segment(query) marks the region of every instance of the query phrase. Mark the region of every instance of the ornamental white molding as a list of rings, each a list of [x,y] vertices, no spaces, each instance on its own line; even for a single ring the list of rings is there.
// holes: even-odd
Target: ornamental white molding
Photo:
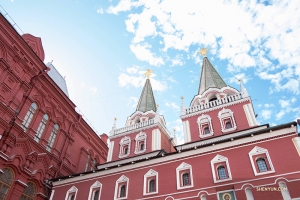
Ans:
[[[248,153],[252,168],[255,176],[263,175],[265,174],[274,173],[275,171],[274,167],[271,160],[270,156],[267,149],[262,148],[257,146],[256,146]],[[253,157],[255,157],[257,155],[262,155],[260,154],[265,154],[268,163],[270,167],[270,170],[262,172],[257,171],[256,167],[256,163],[254,163]]]
[[[141,132],[137,134],[135,138],[135,149],[134,153],[137,154],[142,153],[146,151],[147,146],[146,142],[147,136],[145,132]],[[141,142],[144,142],[144,147],[141,151],[139,143]]]
[[[70,195],[75,194],[75,198],[74,198],[75,200],[77,195],[78,189],[74,186],[72,186],[67,192],[65,198],[65,200],[68,200]]]
[[[221,130],[224,134],[224,132],[229,132],[237,129],[236,122],[235,123],[234,113],[229,109],[227,109],[223,108],[220,112],[219,110],[218,117],[220,121],[221,126]],[[230,120],[232,127],[230,128],[226,128],[226,125],[224,120],[229,118],[230,119],[232,120]]]
[[[99,199],[96,200],[99,200],[101,195],[102,184],[98,181],[96,181],[90,188],[89,193],[88,200],[94,200],[93,197],[94,191],[98,189],[99,189]]]
[[[208,137],[214,135],[214,133],[212,123],[211,117],[208,115],[206,115],[202,114],[197,120],[199,133],[199,137],[202,138]],[[208,127],[210,132],[209,134],[205,134],[203,128],[200,126],[203,124],[208,124]]]
[[[213,176],[213,180],[215,184],[216,183],[232,180],[232,178],[229,164],[228,159],[228,158],[218,154],[219,155],[217,155],[212,159],[210,163],[211,163],[211,168]],[[227,174],[228,178],[224,179],[218,179],[217,174],[219,173],[216,170],[216,164],[220,163],[224,163],[224,161],[226,166],[227,172]]]
[[[129,178],[123,175],[116,181],[115,189],[115,193],[114,198],[116,200],[127,199],[128,197],[129,180]],[[120,186],[124,185],[121,183],[126,183],[125,186],[126,188],[125,197],[119,197],[119,192]]]
[[[126,136],[125,137],[121,139],[120,143],[120,147],[119,156],[117,157],[121,158],[126,157],[130,154],[131,141],[130,137]],[[125,154],[124,150],[126,149],[124,149],[127,145],[128,149],[128,150],[126,154]]]
[[[200,104],[194,107],[187,108],[186,111],[187,114],[179,117],[182,119],[182,120],[189,117],[202,114],[202,113],[206,113],[215,110],[219,110],[217,109],[223,108],[237,104],[248,101],[250,102],[250,97],[246,97],[248,98],[239,99],[239,100],[232,101],[222,104],[217,105],[213,105],[212,107],[201,108]],[[218,101],[220,100],[215,100]],[[213,100],[212,102],[214,102]],[[211,103],[210,101],[209,103]]]
[[[158,192],[158,172],[154,170],[150,169],[144,176],[144,181],[143,194],[144,196],[148,195],[157,194]],[[148,191],[149,183],[149,177],[152,178],[150,177],[155,177],[155,187],[156,187],[154,192],[150,192]],[[148,181],[148,185],[147,183]]]
[[[189,188],[194,187],[193,180],[192,166],[184,162],[182,162],[176,169],[176,176],[177,190]],[[184,171],[186,170],[189,170],[189,173],[190,183],[191,181],[190,185],[182,186],[181,181],[182,181],[181,178],[181,173],[179,172]]]

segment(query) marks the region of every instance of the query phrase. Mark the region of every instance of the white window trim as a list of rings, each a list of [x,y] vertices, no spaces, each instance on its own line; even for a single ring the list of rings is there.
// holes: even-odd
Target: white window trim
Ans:
[[[248,153],[252,168],[255,176],[263,175],[265,174],[274,173],[275,171],[267,149],[262,148],[257,146],[256,146]],[[256,169],[256,162],[253,161],[253,156],[257,155],[261,155],[259,154],[265,154],[267,158],[267,161],[271,169],[267,171],[262,172],[258,172]]]
[[[176,174],[177,190],[178,190],[194,187],[193,181],[192,166],[184,162],[180,164],[176,169]],[[184,171],[182,170],[189,170],[191,184],[186,186],[180,186],[182,185],[181,182],[181,176],[180,171]]]
[[[201,138],[210,137],[208,136],[213,136],[214,134],[211,118],[209,115],[204,115],[202,114],[197,120],[199,132],[199,137]],[[201,125],[202,123],[200,122],[206,120],[204,119],[208,120],[206,122],[202,122],[206,124],[207,122],[209,127],[210,132],[209,134],[205,134],[203,129],[201,129]]]
[[[153,194],[157,194],[158,192],[158,172],[157,172],[154,170],[150,169],[144,176],[144,181],[143,194],[144,196]],[[147,179],[150,177],[155,177],[155,181],[156,185],[155,183],[156,191],[154,192],[148,192],[149,182],[147,185]]]
[[[145,152],[147,147],[146,144],[146,142],[147,136],[145,132],[140,132],[140,133],[136,135],[135,140],[135,152],[133,153],[138,154]],[[142,150],[140,150],[139,143],[140,141],[144,141],[144,149]]]
[[[125,137],[121,139],[120,144],[119,158],[121,158],[129,156],[130,153],[131,141],[130,137],[126,136]],[[123,147],[126,145],[128,145],[128,150],[127,154],[123,154]]]
[[[70,195],[71,194],[75,193],[75,197],[74,200],[76,200],[76,198],[78,190],[75,186],[72,186],[67,192],[65,198],[65,200],[69,200],[68,199]]]
[[[218,117],[220,121],[221,126],[221,130],[223,133],[232,131],[237,129],[236,122],[235,123],[234,113],[229,109],[227,109],[223,108],[220,112],[219,110]],[[228,117],[230,117],[232,122],[232,128],[226,129],[225,125],[223,120],[225,120],[223,119]],[[226,114],[228,115],[225,115]]]
[[[116,182],[114,195],[114,199],[116,200],[120,200],[127,199],[128,197],[128,192],[129,182],[129,178],[125,177],[127,176],[122,175]],[[125,197],[119,197],[119,189],[122,184],[122,183],[126,183],[126,193]]]
[[[88,200],[93,200],[93,193],[94,195],[93,191],[94,189],[98,189],[99,187],[99,199],[97,200],[100,200],[101,193],[102,185],[99,181],[96,181],[90,188],[89,192],[89,196]]]
[[[213,179],[214,183],[225,182],[223,181],[228,181],[232,180],[232,177],[229,164],[228,160],[229,159],[223,156],[218,154],[219,155],[217,155],[210,161],[211,165],[212,172],[213,176]],[[219,163],[223,163],[224,161],[226,164],[228,178],[224,179],[218,179],[218,172],[216,170],[215,164]]]

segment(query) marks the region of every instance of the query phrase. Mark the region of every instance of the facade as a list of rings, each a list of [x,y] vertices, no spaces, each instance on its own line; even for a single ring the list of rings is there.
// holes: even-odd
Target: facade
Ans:
[[[27,34],[20,36],[6,19],[0,14],[0,130],[0,199],[28,199],[49,199],[50,193],[48,180],[56,177],[67,176],[81,172],[95,170],[97,165],[105,162],[107,158],[107,135],[98,136],[93,130],[75,110],[75,105],[68,97],[66,85],[64,80],[51,63],[44,65],[44,52],[40,38]],[[47,74],[53,69],[53,73]]]
[[[186,199],[217,200],[280,200],[300,199],[300,170],[300,139],[298,135],[297,123],[293,122],[271,127],[267,124],[260,125],[256,122],[256,118],[251,99],[246,89],[240,80],[240,90],[228,86],[212,65],[206,56],[206,50],[202,49],[203,60],[199,88],[189,107],[185,106],[183,97],[180,116],[183,124],[185,143],[180,145],[176,145],[176,135],[172,136],[166,128],[164,118],[160,115],[156,105],[149,77],[150,69],[146,73],[147,78],[136,111],[128,117],[125,127],[117,129],[115,123],[109,135],[110,145],[107,162],[97,166],[97,170],[52,179],[52,188],[51,199],[79,200],[83,199],[94,200],[155,199],[162,200]]]

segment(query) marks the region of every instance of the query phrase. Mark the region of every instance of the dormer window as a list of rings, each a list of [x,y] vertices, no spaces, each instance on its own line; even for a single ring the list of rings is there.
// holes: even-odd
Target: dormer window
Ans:
[[[219,110],[218,117],[220,121],[221,127],[221,129],[223,133],[226,132],[232,131],[237,129],[237,128],[233,114],[233,112],[229,109],[225,109],[223,108],[220,112]]]
[[[197,121],[199,130],[199,137],[202,138],[208,137],[213,135],[213,129],[211,119],[209,115],[204,115],[202,114],[198,119]]]
[[[130,154],[130,150],[131,140],[128,136],[125,136],[125,137],[121,139],[120,143],[120,147],[119,158],[126,157]]]
[[[146,151],[146,140],[147,136],[146,133],[142,132],[140,132],[140,133],[136,135],[135,142],[136,146],[135,144],[135,152],[133,153],[137,154],[142,153]]]

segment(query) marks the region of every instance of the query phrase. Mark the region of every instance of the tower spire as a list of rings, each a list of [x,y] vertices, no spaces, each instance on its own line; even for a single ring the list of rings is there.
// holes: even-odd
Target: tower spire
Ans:
[[[225,82],[213,66],[210,62],[206,56],[208,49],[204,48],[202,48],[199,53],[200,54],[204,57],[203,60],[202,68],[201,73],[200,82],[198,92],[199,96],[200,95],[208,89],[211,88],[220,88],[225,87],[227,86]]]
[[[147,79],[146,80],[144,87],[142,91],[142,93],[140,97],[139,102],[137,106],[137,111],[146,112],[152,110],[155,112],[156,112],[156,105],[153,93],[152,87],[150,82],[150,78],[149,78],[152,73],[153,72],[149,69],[148,69],[145,74]]]

